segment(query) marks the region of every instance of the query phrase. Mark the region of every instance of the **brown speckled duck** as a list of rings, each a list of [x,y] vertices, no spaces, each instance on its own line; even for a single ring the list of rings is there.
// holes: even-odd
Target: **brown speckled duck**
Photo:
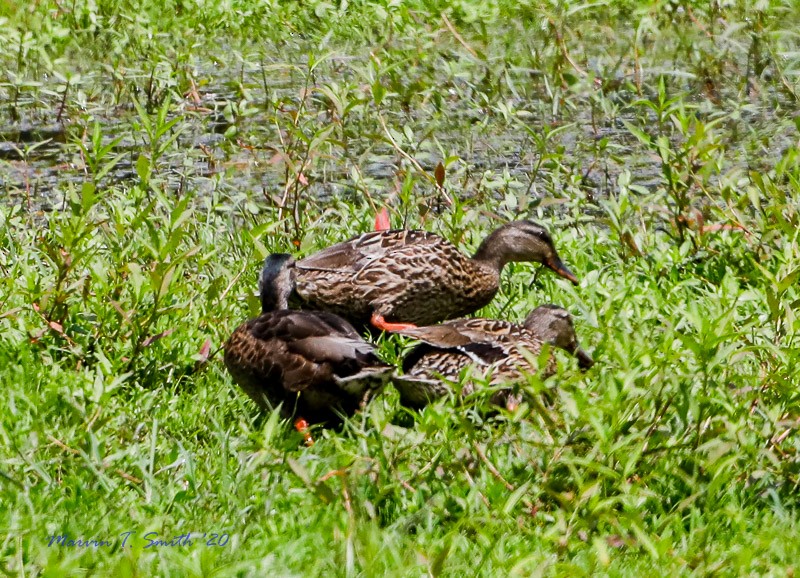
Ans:
[[[379,359],[373,346],[365,341],[349,323],[335,314],[324,312],[287,310],[287,299],[292,287],[293,268],[287,266],[293,261],[289,255],[275,253],[266,259],[259,282],[263,314],[237,327],[225,345],[224,362],[235,382],[262,408],[268,409],[281,403],[284,415],[301,416],[311,422],[338,421],[338,414],[351,415],[371,393],[380,388],[390,376],[392,368]]]
[[[590,355],[580,348],[570,314],[562,308],[552,305],[544,305],[532,310],[522,325],[499,320],[478,318],[457,320],[433,326],[401,330],[401,334],[418,339],[423,342],[412,350],[403,361],[403,375],[396,378],[395,383],[404,405],[420,407],[435,399],[445,396],[451,389],[446,380],[457,382],[462,371],[471,366],[477,376],[484,374],[490,377],[491,386],[518,381],[537,370],[536,359],[545,343],[564,349],[577,357],[580,368],[587,369],[594,363]],[[491,400],[498,404],[504,404],[512,410],[520,401],[509,389],[498,392]],[[551,355],[541,377],[546,377],[555,373],[555,358]],[[463,396],[473,392],[472,383],[466,382],[462,391]]]
[[[295,292],[291,300],[302,308],[330,311],[347,318],[353,325],[370,324],[379,329],[395,331],[421,325],[428,325],[469,314],[488,304],[498,291],[501,271],[508,262],[538,261],[577,285],[577,279],[559,258],[549,234],[543,227],[531,221],[521,220],[503,225],[486,238],[471,258],[460,252],[452,243],[433,233],[417,230],[392,230],[371,232],[332,246],[295,263]]]

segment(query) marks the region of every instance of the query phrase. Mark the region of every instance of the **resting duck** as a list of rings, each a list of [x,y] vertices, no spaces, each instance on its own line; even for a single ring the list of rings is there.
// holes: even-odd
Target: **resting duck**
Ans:
[[[590,355],[579,346],[570,314],[562,308],[552,305],[543,305],[533,310],[521,325],[499,320],[481,318],[456,320],[439,325],[402,330],[401,334],[423,341],[403,359],[403,376],[395,377],[395,385],[400,393],[402,404],[417,407],[424,406],[430,401],[446,395],[451,389],[445,380],[458,381],[463,370],[472,365],[477,375],[485,374],[490,377],[490,385],[519,381],[538,369],[536,359],[545,343],[564,349],[576,357],[581,368],[588,370],[594,363]],[[497,393],[491,400],[512,409],[520,402],[508,389]],[[551,355],[542,373],[543,378],[555,373],[555,358]],[[473,385],[467,381],[461,393],[466,396],[473,391]]]
[[[488,304],[498,291],[501,270],[509,262],[538,261],[577,285],[578,280],[559,258],[549,234],[543,227],[531,221],[521,220],[502,225],[485,239],[473,257],[467,257],[448,241],[433,233],[417,230],[389,230],[370,232],[330,247],[294,263],[295,290],[291,300],[301,308],[330,311],[342,316],[355,325],[371,324],[380,330],[395,331],[435,323],[469,314]]]
[[[339,414],[352,415],[372,392],[380,388],[390,376],[392,368],[379,359],[373,346],[365,341],[347,321],[332,313],[287,310],[287,299],[292,287],[292,258],[285,254],[273,254],[266,259],[259,282],[262,311],[260,316],[241,325],[233,333],[225,346],[224,362],[235,382],[264,410],[281,404],[284,415],[300,416],[312,422],[338,421]]]

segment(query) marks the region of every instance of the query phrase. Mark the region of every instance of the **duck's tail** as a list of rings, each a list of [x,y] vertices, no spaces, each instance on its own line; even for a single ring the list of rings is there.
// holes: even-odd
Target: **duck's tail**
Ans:
[[[336,384],[344,391],[352,395],[361,395],[369,390],[375,393],[383,389],[387,382],[392,381],[393,369],[391,366],[374,366],[366,367],[357,373],[346,377],[336,377]]]
[[[440,379],[433,379],[409,375],[398,375],[396,374],[392,376],[392,383],[400,395],[401,404],[408,407],[417,408],[421,408],[429,403],[447,395],[451,390],[445,381]]]

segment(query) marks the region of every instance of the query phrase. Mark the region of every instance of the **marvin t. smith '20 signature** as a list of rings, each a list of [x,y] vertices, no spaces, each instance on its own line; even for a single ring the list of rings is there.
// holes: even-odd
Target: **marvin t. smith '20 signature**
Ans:
[[[147,532],[140,538],[147,542],[144,546],[145,549],[167,547],[191,547],[199,545],[209,547],[223,547],[228,544],[230,536],[226,533],[207,533],[189,532],[173,537],[168,540],[160,538],[157,532]],[[55,534],[48,537],[48,547],[75,548],[115,548],[118,544],[120,548],[131,547],[136,534],[132,531],[120,533],[118,538],[95,539],[74,538],[68,535]]]

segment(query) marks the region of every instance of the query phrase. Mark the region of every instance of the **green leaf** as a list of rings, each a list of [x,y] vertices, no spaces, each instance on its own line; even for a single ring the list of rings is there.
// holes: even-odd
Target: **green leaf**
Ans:
[[[373,100],[376,105],[380,105],[381,104],[386,93],[386,91],[382,83],[378,79],[372,84],[371,89]]]
[[[778,293],[782,293],[795,284],[797,279],[800,274],[800,267],[798,267],[783,277],[778,281],[777,287]]]
[[[530,481],[527,481],[512,492],[507,499],[503,507],[503,513],[510,516],[523,496],[528,492],[530,485]]]
[[[335,501],[335,495],[331,489],[323,482],[318,482],[312,481],[306,469],[298,462],[292,458],[286,457],[286,463],[290,468],[301,480],[304,484],[309,489],[325,504],[329,504]]]
[[[432,562],[429,569],[430,575],[434,578],[436,578],[441,575],[444,568],[444,566],[452,547],[452,535],[448,535],[444,546],[439,551]]]
[[[151,168],[150,161],[144,154],[140,154],[137,159],[136,164],[136,170],[137,174],[141,180],[143,185],[146,187],[149,185],[150,173]]]
[[[94,204],[96,200],[95,192],[96,188],[95,184],[90,182],[84,182],[81,188],[81,203],[82,213],[84,214],[88,213],[91,208]]]
[[[639,141],[649,147],[652,147],[652,137],[642,130],[635,126],[629,121],[623,120],[624,125],[630,133],[634,135]]]

